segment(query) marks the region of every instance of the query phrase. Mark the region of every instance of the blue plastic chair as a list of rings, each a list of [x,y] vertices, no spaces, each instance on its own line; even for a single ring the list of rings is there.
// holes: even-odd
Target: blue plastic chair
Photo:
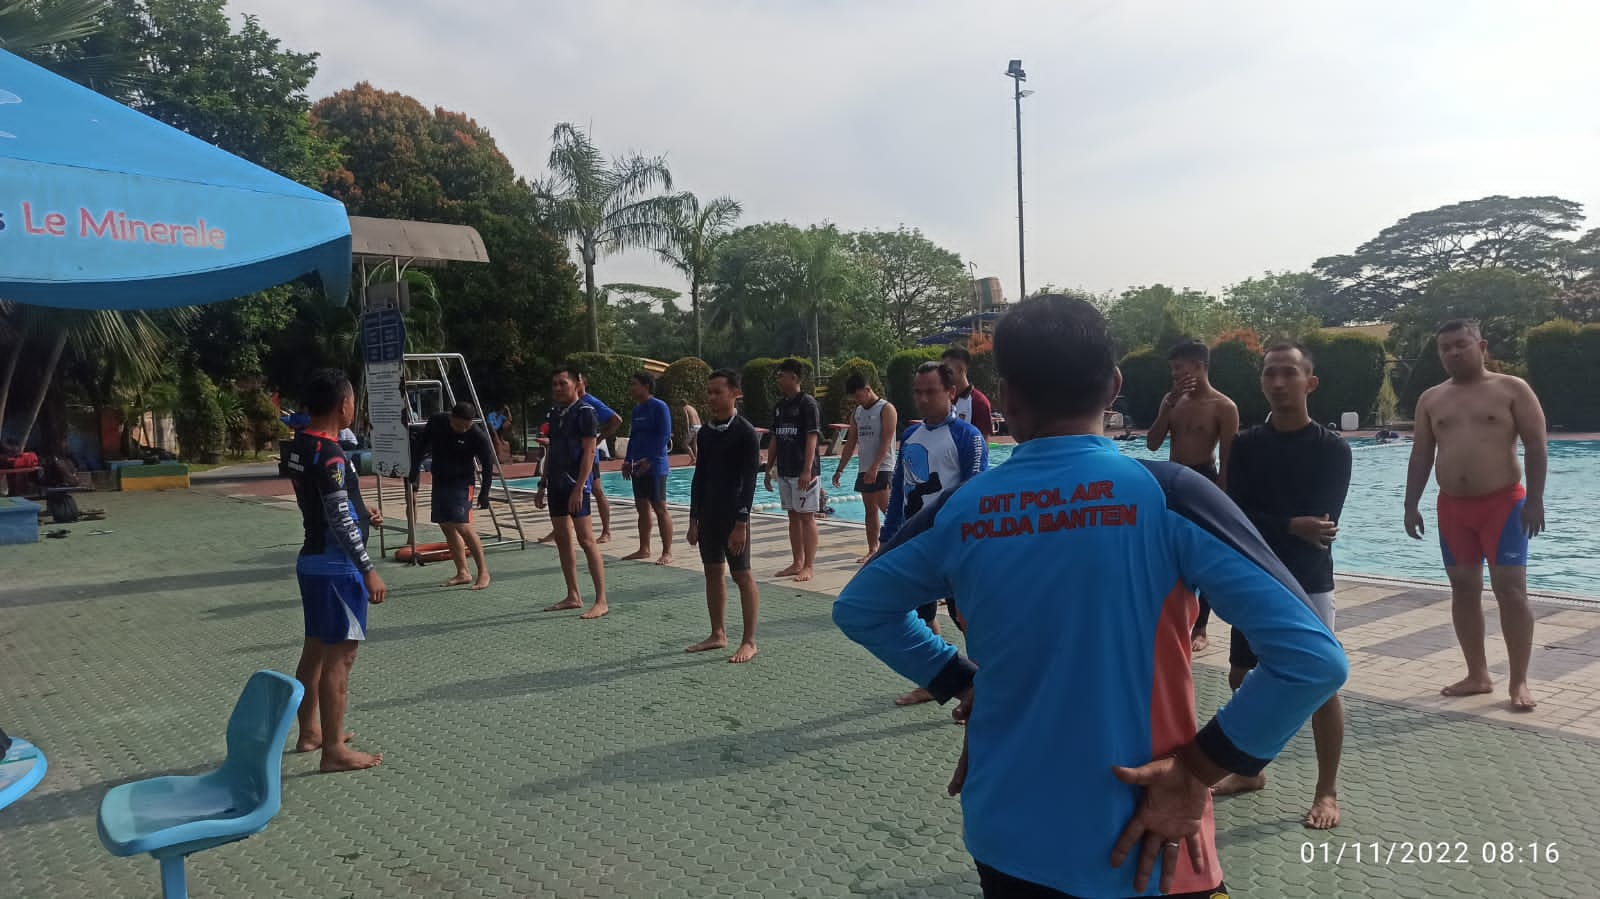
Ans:
[[[118,786],[108,792],[100,807],[98,823],[99,838],[110,853],[119,858],[147,852],[160,861],[164,899],[187,899],[185,859],[190,854],[246,838],[263,830],[281,807],[281,760],[286,739],[305,690],[297,680],[269,670],[254,672],[235,706],[227,727],[227,758],[219,769],[201,776],[164,776]]]
[[[25,739],[14,737],[11,745],[0,758],[0,809],[7,807],[25,795],[42,781],[47,770],[47,760],[43,752]]]

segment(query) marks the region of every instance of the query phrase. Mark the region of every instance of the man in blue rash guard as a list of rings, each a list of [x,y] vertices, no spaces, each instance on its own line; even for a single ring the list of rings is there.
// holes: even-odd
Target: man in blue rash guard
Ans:
[[[955,717],[968,722],[963,753],[949,790],[963,799],[965,843],[977,863],[985,896],[1104,899],[1161,893],[1204,897],[1223,888],[1209,789],[1229,773],[1257,774],[1344,681],[1348,667],[1343,650],[1309,605],[1309,599],[1241,512],[1208,480],[1178,464],[1130,459],[1102,436],[1103,411],[1121,387],[1109,332],[1101,313],[1082,300],[1049,294],[1018,303],[997,323],[993,339],[1004,413],[1019,446],[1006,464],[975,478],[920,513],[844,589],[832,609],[836,625],[898,673],[924,686],[938,699],[961,698]],[[1197,588],[1205,591],[1221,616],[1248,632],[1260,662],[1214,719],[1197,732],[1189,655]],[[960,597],[971,661],[932,633],[915,614],[916,607],[946,594]]]
[[[631,430],[622,471],[623,476],[631,481],[636,510],[640,546],[636,552],[623,557],[624,561],[649,559],[652,518],[659,527],[663,552],[656,561],[656,565],[667,565],[673,562],[672,550],[673,524],[667,505],[667,483],[670,472],[669,457],[672,438],[672,415],[666,403],[654,395],[657,380],[651,373],[640,371],[632,375],[629,383],[630,397],[634,402]]]

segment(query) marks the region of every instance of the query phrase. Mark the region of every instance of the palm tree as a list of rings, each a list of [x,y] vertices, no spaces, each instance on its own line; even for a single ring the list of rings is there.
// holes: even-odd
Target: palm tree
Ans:
[[[693,317],[695,355],[703,358],[703,335],[701,305],[701,288],[713,265],[717,245],[731,233],[735,222],[742,213],[742,206],[730,196],[718,197],[702,208],[695,194],[685,192],[680,194],[677,209],[668,224],[667,245],[657,251],[661,259],[684,275],[690,283],[690,298]]]
[[[647,158],[637,154],[607,161],[584,132],[569,123],[558,124],[552,135],[553,148],[549,158],[550,177],[538,187],[549,203],[549,222],[560,232],[574,241],[584,265],[589,350],[599,352],[598,298],[594,270],[598,257],[633,248],[653,248],[666,244],[669,223],[679,202],[675,195],[656,193],[671,190],[671,175],[663,156]]]
[[[125,53],[90,53],[86,48],[94,42],[88,40],[104,31],[111,10],[109,0],[0,0],[0,48],[103,93],[122,93],[136,86],[136,59]]]

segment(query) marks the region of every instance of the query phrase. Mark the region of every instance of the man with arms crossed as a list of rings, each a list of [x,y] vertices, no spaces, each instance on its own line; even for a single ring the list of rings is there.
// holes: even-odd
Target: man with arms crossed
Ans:
[[[1019,445],[1008,461],[927,508],[844,588],[832,611],[840,629],[902,675],[924,685],[941,700],[960,696],[956,719],[967,720],[965,747],[949,791],[962,797],[965,844],[977,863],[985,896],[1120,899],[1157,886],[1165,894],[1204,899],[1222,888],[1209,789],[1228,773],[1257,774],[1344,681],[1348,668],[1342,649],[1311,608],[1308,599],[1242,514],[1215,486],[1180,465],[1127,458],[1102,434],[1104,409],[1121,387],[1110,334],[1102,315],[1084,300],[1047,294],[1015,304],[997,323],[994,344],[1006,419]],[[1210,723],[1197,732],[1189,651],[1195,584],[1209,592],[1220,614],[1251,633],[1261,664]],[[952,591],[961,598],[971,661],[920,625],[912,613],[919,605]]]
[[[1227,471],[1228,492],[1311,600],[1313,608],[1330,631],[1334,630],[1334,583],[1331,551],[1350,481],[1352,456],[1348,443],[1310,419],[1307,396],[1318,387],[1312,356],[1299,344],[1285,343],[1270,347],[1264,358],[1260,384],[1272,412],[1268,423],[1241,433],[1234,441]],[[1340,820],[1336,783],[1344,732],[1342,702],[1337,693],[1311,716],[1319,777],[1305,825],[1315,829],[1332,829]],[[1236,691],[1258,662],[1243,630],[1232,628],[1229,683]],[[1230,776],[1214,790],[1217,795],[1264,788],[1264,773],[1251,778]]]
[[[724,368],[711,374],[706,385],[710,422],[701,428],[699,456],[691,489],[690,523],[686,540],[691,546],[698,545],[705,573],[711,637],[686,649],[691,653],[725,648],[728,643],[725,621],[727,597],[724,569],[730,571],[740,593],[744,635],[730,663],[748,663],[757,653],[755,638],[758,604],[758,588],[750,568],[749,521],[757,473],[761,466],[760,439],[753,425],[736,411],[740,393],[738,375]]]
[[[969,381],[969,370],[972,359],[970,352],[963,347],[953,346],[943,352],[941,361],[951,369],[955,384],[953,407],[955,417],[973,425],[986,439],[994,433],[991,401]]]
[[[865,563],[879,548],[880,516],[887,510],[891,478],[896,466],[895,437],[897,433],[897,410],[886,399],[879,397],[864,377],[858,374],[847,379],[845,387],[858,406],[852,412],[851,426],[832,479],[834,488],[840,487],[843,470],[859,449],[860,456],[855,490],[861,496],[866,512],[867,554],[856,559],[858,564]]]
[[[1437,347],[1449,380],[1422,393],[1415,410],[1415,430],[1405,497],[1405,529],[1412,538],[1421,539],[1424,529],[1419,503],[1431,469],[1437,464],[1439,538],[1452,592],[1452,618],[1467,666],[1466,678],[1441,689],[1444,696],[1463,696],[1493,692],[1486,654],[1482,599],[1482,565],[1486,558],[1509,660],[1511,709],[1531,712],[1536,705],[1527,681],[1535,626],[1525,587],[1529,540],[1545,529],[1543,498],[1548,465],[1545,417],[1537,397],[1522,379],[1486,370],[1487,344],[1476,321],[1447,321],[1436,333]],[[1527,487],[1523,488],[1516,450],[1519,437],[1525,450]]]
[[[1170,461],[1190,467],[1225,490],[1230,447],[1240,425],[1237,405],[1209,384],[1209,349],[1202,343],[1192,340],[1174,345],[1168,354],[1174,387],[1163,398],[1158,415],[1147,434],[1147,448],[1152,451],[1159,450],[1170,432],[1172,441],[1169,457]],[[1208,646],[1207,626],[1210,616],[1210,605],[1203,594],[1199,599],[1199,613],[1191,639],[1193,652],[1200,652]]]
[[[880,538],[885,544],[893,539],[902,526],[928,504],[951,492],[988,468],[988,443],[976,427],[955,416],[952,406],[956,383],[949,364],[929,361],[921,364],[914,373],[913,397],[923,422],[910,426],[902,436],[902,445],[894,476],[887,517]],[[917,612],[934,634],[940,633],[937,619],[938,599],[920,605]],[[935,696],[920,686],[895,700],[897,705],[914,705],[932,700]],[[958,614],[950,597],[952,619]]]
[[[632,424],[622,474],[631,481],[638,521],[640,548],[623,560],[642,560],[648,558],[653,513],[660,530],[663,552],[656,561],[656,565],[668,565],[674,560],[671,551],[673,528],[666,501],[672,426],[671,412],[666,403],[653,395],[656,385],[655,377],[647,372],[637,372],[630,379],[630,394],[635,404],[632,414]]]
[[[789,536],[793,560],[791,565],[776,573],[777,577],[791,577],[798,582],[811,581],[818,542],[816,515],[821,508],[820,462],[820,411],[815,399],[800,390],[804,369],[798,360],[790,358],[780,362],[776,378],[781,397],[775,409],[765,475],[765,488],[772,491],[774,471],[778,476],[781,505],[788,515]]]
[[[593,479],[590,490],[601,521],[601,533],[597,541],[600,545],[607,543],[612,539],[610,526],[611,522],[611,507],[608,498],[604,492],[602,479],[598,476],[599,466],[599,447],[616,436],[622,424],[621,416],[597,397],[589,393],[585,376],[580,371],[577,375],[579,380],[578,389],[582,402],[594,410],[598,426],[595,466],[596,475]],[[539,539],[538,543],[549,543],[556,539],[555,530]]]
[[[305,621],[305,640],[296,675],[306,690],[298,711],[297,753],[321,749],[320,771],[331,772],[371,768],[382,762],[381,754],[359,752],[347,745],[354,735],[343,731],[349,677],[360,642],[365,639],[367,605],[383,603],[387,590],[365,548],[368,525],[382,526],[381,514],[369,514],[361,498],[357,471],[347,461],[335,435],[352,422],[355,412],[354,390],[343,371],[325,368],[309,375],[304,396],[311,419],[309,426],[294,435],[287,462],[304,526],[304,542],[295,564]]]
[[[576,610],[584,607],[578,589],[574,540],[582,548],[591,576],[596,597],[593,606],[578,617],[585,619],[600,618],[608,613],[604,582],[603,560],[592,531],[590,517],[590,492],[594,477],[598,428],[593,407],[582,401],[579,391],[580,374],[570,368],[557,369],[552,378],[552,395],[554,403],[547,414],[549,441],[546,466],[535,497],[536,508],[544,508],[547,498],[568,596],[561,602],[547,607],[544,611]]]
[[[470,524],[471,496],[475,460],[482,471],[477,508],[487,510],[490,505],[490,492],[496,461],[492,442],[487,431],[474,424],[478,410],[469,402],[456,403],[451,410],[430,417],[418,442],[418,450],[413,454],[411,482],[417,484],[424,456],[432,456],[432,487],[431,520],[444,531],[457,572],[441,586],[450,587],[473,583],[472,590],[482,590],[490,584],[481,539]],[[476,581],[469,577],[466,560],[469,553],[477,569]]]

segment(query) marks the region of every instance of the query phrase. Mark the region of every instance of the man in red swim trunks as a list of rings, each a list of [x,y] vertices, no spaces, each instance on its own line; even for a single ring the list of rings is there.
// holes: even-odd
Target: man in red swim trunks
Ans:
[[[1467,677],[1442,689],[1445,696],[1465,696],[1492,692],[1481,603],[1483,562],[1486,558],[1509,658],[1511,708],[1530,712],[1536,705],[1527,682],[1534,623],[1525,588],[1529,539],[1545,529],[1543,499],[1547,470],[1546,422],[1539,401],[1527,383],[1516,377],[1486,371],[1486,344],[1476,321],[1446,322],[1436,333],[1438,352],[1450,379],[1424,392],[1416,405],[1414,443],[1408,472],[1404,521],[1408,535],[1421,540],[1424,521],[1418,505],[1431,469],[1437,464],[1439,537],[1452,590],[1454,627],[1466,660]],[[1527,486],[1524,490],[1516,448],[1519,437],[1526,453]]]

